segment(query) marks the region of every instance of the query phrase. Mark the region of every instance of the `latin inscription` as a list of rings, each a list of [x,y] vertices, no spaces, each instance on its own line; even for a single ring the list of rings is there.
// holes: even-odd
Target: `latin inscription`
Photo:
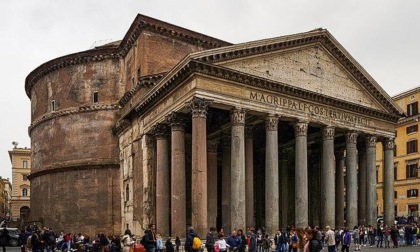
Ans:
[[[250,92],[249,99],[273,105],[290,109],[324,117],[351,123],[355,123],[363,125],[368,127],[368,119],[364,117],[354,115],[328,108],[317,105],[310,104],[303,102],[275,95],[259,93],[260,92]]]

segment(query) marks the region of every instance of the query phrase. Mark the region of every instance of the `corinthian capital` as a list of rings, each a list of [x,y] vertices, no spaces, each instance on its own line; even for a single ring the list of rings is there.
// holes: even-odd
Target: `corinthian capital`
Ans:
[[[295,136],[307,136],[308,124],[307,122],[299,122],[295,123],[294,127],[295,131]]]
[[[365,139],[366,143],[366,148],[376,148],[377,137],[372,135],[368,135],[368,137],[367,135]]]
[[[155,125],[154,125],[152,129],[153,134],[157,137],[155,138],[164,138],[168,136],[169,130],[169,126],[166,124],[160,123]]]
[[[351,132],[347,132],[346,135],[346,143],[351,143],[355,144],[357,143],[358,133],[359,132],[349,131]]]
[[[177,112],[171,112],[166,118],[167,121],[171,126],[172,131],[177,130],[184,131],[185,124],[186,118],[185,114]]]
[[[194,97],[191,101],[187,103],[190,108],[192,112],[192,116],[193,118],[200,117],[206,118],[207,114],[207,109],[212,103],[212,101],[206,100],[202,98]]]
[[[386,138],[382,141],[383,147],[383,149],[386,150],[394,150],[395,143],[393,138]]]
[[[322,140],[333,140],[334,138],[335,132],[335,128],[331,126],[327,126],[322,129]]]
[[[238,108],[234,108],[231,112],[230,114],[231,120],[232,125],[236,126],[239,125],[244,125],[245,123],[246,110],[244,109]]]
[[[274,115],[270,115],[265,118],[265,126],[267,131],[277,131],[278,129],[278,123],[279,119],[278,116]]]

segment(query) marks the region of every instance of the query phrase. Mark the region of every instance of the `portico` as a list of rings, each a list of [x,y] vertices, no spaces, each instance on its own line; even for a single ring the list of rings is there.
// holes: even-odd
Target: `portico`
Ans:
[[[156,83],[135,108],[142,136],[154,137],[156,152],[143,152],[143,160],[156,159],[144,165],[156,165],[156,175],[152,179],[156,184],[156,206],[154,215],[157,229],[170,236],[184,236],[187,225],[192,225],[202,237],[212,225],[229,230],[258,226],[264,227],[269,234],[274,234],[278,228],[293,225],[303,227],[314,225],[342,227],[345,219],[348,227],[360,224],[375,224],[376,202],[373,198],[376,184],[374,143],[383,140],[385,148],[385,171],[392,171],[392,145],[394,134],[394,126],[399,117],[399,110],[384,92],[327,31],[318,30],[286,38],[278,38],[231,46],[189,55],[172,70]],[[393,214],[392,202],[393,184],[392,172],[385,172],[385,219]],[[357,196],[362,187],[367,197]]]

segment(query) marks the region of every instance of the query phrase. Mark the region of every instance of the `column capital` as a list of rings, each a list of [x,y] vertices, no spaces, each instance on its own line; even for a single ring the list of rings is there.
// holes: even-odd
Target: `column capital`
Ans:
[[[335,131],[335,127],[331,126],[327,126],[322,129],[322,140],[334,140]]]
[[[296,122],[294,125],[295,132],[295,136],[307,136],[308,124],[309,123],[305,122],[299,121],[300,122]]]
[[[253,139],[253,133],[254,127],[252,126],[246,126],[245,129],[245,139]]]
[[[394,138],[386,138],[382,140],[383,148],[385,150],[394,150],[395,142],[394,143]]]
[[[267,131],[277,131],[278,129],[278,123],[279,119],[277,115],[268,115],[265,119],[265,126]]]
[[[235,126],[238,126],[245,125],[246,111],[245,109],[241,108],[236,108],[232,109],[230,114],[231,124]]]
[[[186,118],[185,114],[178,112],[173,112],[166,116],[166,121],[170,124],[172,132],[173,131],[184,131]]]
[[[377,137],[373,135],[367,135],[365,138],[366,144],[366,148],[376,148]]]
[[[346,133],[346,143],[351,143],[356,144],[357,142],[357,140],[359,133],[354,131],[350,131]]]
[[[207,116],[207,111],[208,107],[212,104],[212,101],[197,97],[194,97],[191,101],[187,102],[187,104],[191,110],[192,112],[192,116],[193,118],[200,117],[206,118]]]
[[[231,145],[231,136],[229,135],[223,135],[220,140],[221,143],[223,147],[230,147]]]
[[[210,153],[217,153],[217,152],[219,141],[218,139],[211,139],[213,140],[208,140],[207,143],[207,152]]]
[[[161,123],[157,123],[159,124],[154,125],[152,129],[153,134],[155,135],[157,139],[159,139],[166,138],[169,134],[169,126],[167,124]]]

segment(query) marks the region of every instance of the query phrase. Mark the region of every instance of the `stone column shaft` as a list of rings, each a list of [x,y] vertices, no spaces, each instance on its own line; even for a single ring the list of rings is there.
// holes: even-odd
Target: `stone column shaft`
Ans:
[[[344,172],[345,161],[344,156],[344,150],[343,150],[336,152],[336,181],[335,210],[335,227],[338,228],[343,228],[344,226]]]
[[[366,138],[366,169],[367,173],[366,186],[366,218],[367,224],[372,226],[376,225],[377,221],[377,192],[376,188],[377,184],[376,177],[376,140],[377,140],[375,136],[370,136]]]
[[[254,162],[253,157],[254,159],[253,150],[253,128],[248,126],[245,130],[246,134],[245,135],[245,188],[246,215],[246,227],[255,227],[254,210]]]
[[[346,225],[352,229],[357,223],[358,219],[357,214],[358,214],[357,197],[357,184],[358,186],[357,179],[357,139],[358,133],[354,132],[350,132],[346,134]]]
[[[246,207],[245,202],[245,117],[246,113],[245,110],[235,108],[231,113],[231,121],[232,125],[231,132],[231,203],[231,227],[235,229],[240,229],[245,230],[246,226],[245,222],[246,216],[245,211]]]
[[[207,208],[207,153],[206,124],[207,108],[210,104],[210,102],[203,99],[197,98],[195,97],[189,104],[192,111],[192,224],[199,236],[204,237],[207,232],[208,227],[207,226],[208,221]]]
[[[394,155],[394,139],[388,139],[383,140],[384,158],[384,172],[383,176],[384,180],[383,185],[383,191],[384,213],[384,223],[389,226],[395,225],[394,224],[395,211],[394,208],[394,163],[393,159]]]
[[[227,231],[231,231],[231,223],[230,206],[231,188],[230,184],[231,178],[231,136],[223,136],[221,140],[222,142],[222,184],[221,182],[222,190],[222,227]]]
[[[169,145],[167,133],[167,129],[168,129],[166,125],[157,125],[154,130],[157,131],[156,140],[157,153],[156,182],[156,229],[162,236],[166,236],[170,234],[169,231],[170,224],[169,215],[169,204],[170,200],[169,197],[170,193],[169,188],[170,181],[169,158]]]
[[[359,153],[359,162],[358,183],[358,224],[361,225],[366,225],[366,180],[367,176],[366,171],[366,153],[365,146],[362,147],[358,153]]]
[[[184,118],[181,114],[173,112],[168,118],[168,120],[171,124],[171,180],[172,178],[171,187],[171,236],[176,237],[176,236],[183,237],[186,232],[186,181],[185,158],[185,143]]]
[[[304,122],[299,122],[295,124],[295,185],[295,222],[297,227],[308,227],[308,186],[307,145],[307,137],[308,123]]]
[[[207,165],[208,165],[207,183],[208,187],[208,227],[216,227],[217,211],[217,153],[218,141],[208,141]]]
[[[322,219],[321,226],[324,227],[327,225],[331,226],[333,228],[335,224],[335,171],[334,148],[334,137],[335,131],[334,127],[325,127],[323,130],[323,145],[322,156],[321,179],[321,210],[322,208],[321,219]]]
[[[265,224],[267,233],[274,234],[279,227],[279,181],[278,166],[279,162],[278,155],[278,117],[273,115],[269,115],[266,119],[266,160],[265,164],[266,168],[265,179]]]

